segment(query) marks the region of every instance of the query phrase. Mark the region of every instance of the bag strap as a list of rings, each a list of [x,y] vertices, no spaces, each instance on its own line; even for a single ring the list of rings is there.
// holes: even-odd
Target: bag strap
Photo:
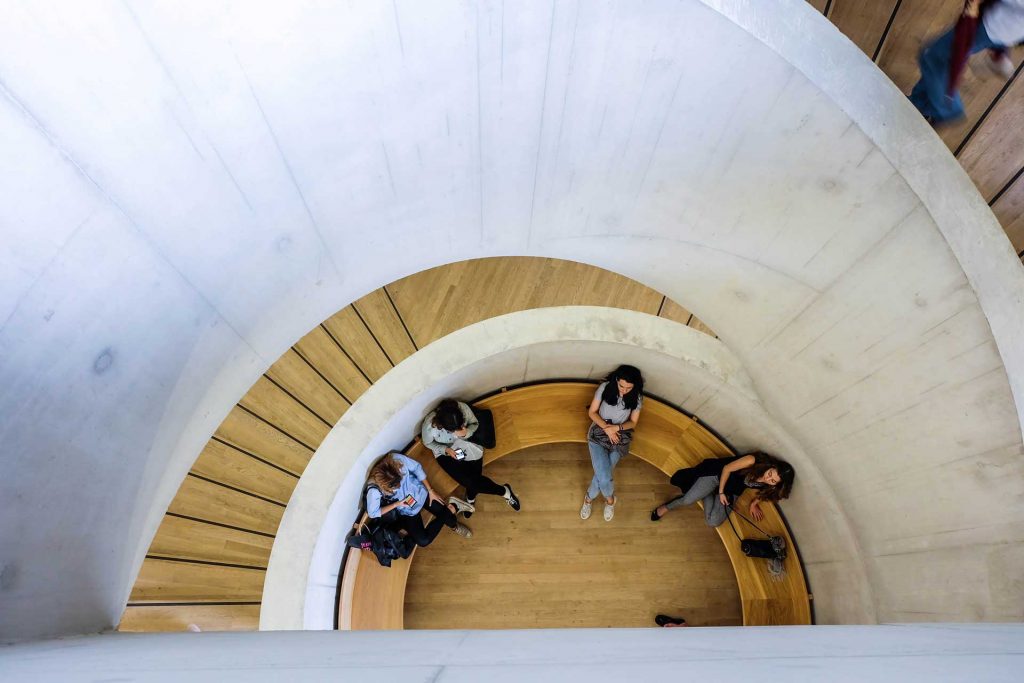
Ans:
[[[734,512],[753,526],[753,527],[767,538],[771,540],[772,536],[759,527],[755,522],[741,513],[737,510],[735,510],[733,505],[726,506],[727,518],[732,528],[738,539],[743,540],[739,535],[730,517],[730,513]]]

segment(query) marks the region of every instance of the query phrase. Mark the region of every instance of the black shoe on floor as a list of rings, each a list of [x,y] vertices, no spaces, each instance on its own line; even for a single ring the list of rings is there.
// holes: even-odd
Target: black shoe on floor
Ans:
[[[686,624],[685,619],[673,617],[661,614],[655,616],[655,621],[658,626],[663,627],[668,626],[666,625],[682,626]]]
[[[521,508],[520,502],[518,498],[513,491],[509,484],[505,484],[507,495],[505,499],[507,503],[513,510],[518,512]]]
[[[662,516],[658,515],[658,509],[656,506],[656,508],[652,510],[650,518],[652,522],[656,522],[661,520]]]

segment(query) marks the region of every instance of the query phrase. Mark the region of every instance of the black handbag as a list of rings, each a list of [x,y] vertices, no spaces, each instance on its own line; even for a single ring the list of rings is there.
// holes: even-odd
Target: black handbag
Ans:
[[[737,538],[740,542],[740,547],[743,553],[748,557],[764,559],[768,560],[768,570],[773,577],[780,578],[784,572],[783,563],[787,556],[786,542],[783,537],[770,535],[762,529],[755,523],[730,505],[726,509],[727,519]],[[731,512],[734,512],[749,523],[766,537],[766,539],[745,539],[740,536],[730,517]]]

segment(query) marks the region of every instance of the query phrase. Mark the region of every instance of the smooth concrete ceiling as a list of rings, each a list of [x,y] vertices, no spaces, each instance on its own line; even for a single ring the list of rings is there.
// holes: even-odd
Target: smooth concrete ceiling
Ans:
[[[541,255],[583,261],[625,274],[665,293],[707,322],[744,363],[769,411],[814,459],[850,520],[882,620],[1021,619],[1024,593],[1014,571],[1024,559],[1020,413],[1012,394],[1024,395],[1024,274],[991,213],[940,142],[873,65],[814,11],[798,0],[652,0],[648,2],[414,2],[352,4],[216,2],[74,4],[26,0],[6,5],[0,35],[0,114],[3,242],[0,246],[0,432],[7,470],[0,486],[0,633],[24,636],[99,630],[115,624],[149,539],[189,465],[231,406],[287,346],[343,305],[383,284],[437,264],[490,255]]]

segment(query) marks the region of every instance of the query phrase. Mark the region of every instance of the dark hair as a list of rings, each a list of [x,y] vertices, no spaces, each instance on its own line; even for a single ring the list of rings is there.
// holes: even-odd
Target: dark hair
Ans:
[[[441,401],[435,410],[435,414],[432,420],[432,424],[436,427],[443,429],[449,432],[454,432],[466,426],[466,421],[457,400],[448,398]]]
[[[745,480],[750,481],[758,479],[771,469],[775,469],[780,477],[780,484],[763,488],[757,490],[757,497],[761,500],[775,502],[789,497],[795,479],[795,470],[788,462],[759,451],[751,454],[755,459],[755,464],[741,471]]]
[[[617,381],[623,380],[633,385],[633,389],[622,397],[626,408],[631,411],[636,409],[643,391],[644,382],[640,370],[633,366],[627,365],[621,365],[606,377],[606,385],[602,395],[602,401],[612,406],[618,405],[619,395]]]
[[[375,484],[385,496],[389,495],[395,491],[401,485],[402,475],[402,465],[394,458],[392,453],[388,453],[375,463],[371,468],[368,474],[368,482]]]

